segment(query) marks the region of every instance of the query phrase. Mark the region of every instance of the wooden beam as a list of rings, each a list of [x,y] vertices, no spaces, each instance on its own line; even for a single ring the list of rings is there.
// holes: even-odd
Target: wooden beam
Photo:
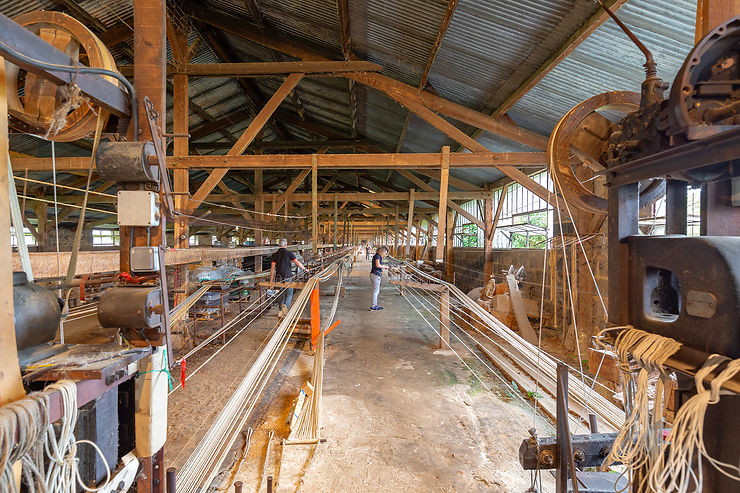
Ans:
[[[337,6],[340,29],[340,36],[342,52],[345,62],[355,59],[351,46],[351,37],[350,20],[348,0],[337,0]],[[349,113],[350,111],[350,120],[351,134],[353,138],[357,135],[357,99],[355,81],[347,78]]]
[[[311,154],[269,154],[267,155],[241,155],[237,156],[211,155],[178,157],[174,156],[168,158],[168,168],[207,169],[221,168],[244,169],[311,169]],[[322,154],[318,156],[318,167],[326,169],[358,169],[362,168],[377,169],[438,169],[441,157],[439,153],[382,153],[380,154]],[[487,152],[453,153],[450,157],[450,168],[509,167],[533,167],[546,166],[546,154],[542,152],[495,153]],[[50,171],[52,167],[51,158],[17,158],[12,161],[13,171]],[[90,159],[89,157],[56,157],[56,168],[58,172],[85,171],[89,169]]]
[[[3,242],[4,248],[0,249],[0,320],[0,406],[22,398],[25,393],[20,373],[14,323],[13,286],[12,276],[13,268],[11,264],[10,231],[11,226],[10,215],[9,173],[4,171],[0,173],[0,238],[4,238]],[[0,56],[0,163],[7,170],[9,144],[8,127],[6,67],[4,59]]]
[[[409,98],[390,92],[388,93],[401,104],[406,106],[423,119],[448,136],[452,138],[473,152],[486,152],[487,148],[429,109],[425,106],[414,99]],[[517,169],[504,167],[498,168],[505,174],[525,187],[536,195],[552,205],[556,202],[546,188],[536,182],[523,172]]]
[[[250,146],[251,149],[276,150],[289,150],[333,148],[335,149],[352,148],[366,148],[375,144],[366,139],[343,139],[341,140],[273,140],[253,142]],[[233,144],[226,142],[192,142],[191,147],[198,149],[229,149]]]
[[[301,73],[288,76],[257,116],[253,120],[247,128],[227,154],[229,156],[236,156],[241,155],[261,130],[273,113],[286,97],[290,91],[292,91],[302,78]],[[197,207],[211,192],[216,185],[225,175],[228,171],[228,168],[220,168],[211,172],[206,180],[196,192],[191,199],[191,208]]]
[[[448,187],[449,165],[450,150],[448,146],[443,147],[442,159],[440,193],[439,198],[438,225],[438,230],[435,262],[442,262],[444,259],[444,243],[441,241],[444,237],[446,215],[448,200],[447,201]]]
[[[181,66],[168,66],[167,76],[182,75],[201,78],[208,77],[267,77],[297,73],[302,73],[307,75],[338,76],[348,72],[378,72],[382,70],[381,66],[371,62],[357,60],[353,61],[320,61],[256,62],[207,63],[197,64],[189,64]],[[133,74],[133,65],[119,65],[118,70],[127,77]]]
[[[318,253],[318,227],[317,223],[318,219],[318,175],[317,156],[315,153],[312,157],[312,190],[311,194],[312,218],[312,245],[314,254]],[[334,197],[336,200],[336,193]]]
[[[484,243],[483,247],[484,251],[484,267],[485,281],[487,281],[493,274],[492,255],[493,227],[492,223],[493,221],[493,209],[492,202],[493,204],[492,192],[490,196],[484,200],[484,219],[485,223],[484,234]]]
[[[451,200],[447,200],[446,206],[462,215],[482,229],[484,228],[483,222],[478,218],[473,215]],[[438,192],[435,188],[414,175],[410,171],[402,170],[396,170],[402,175],[424,190],[431,192]],[[449,170],[449,161],[447,170]]]
[[[428,77],[453,15],[457,6],[458,0],[448,0],[446,10],[438,29],[437,34],[428,58],[418,86],[418,90],[423,90],[428,81]],[[409,111],[404,122],[402,129],[396,148],[396,152],[400,152],[411,118],[412,112]]]
[[[411,188],[409,192],[408,218],[407,231],[406,237],[405,256],[408,260],[410,253],[411,231],[412,230],[414,207],[415,197],[415,189]]]
[[[209,202],[218,203],[230,203],[234,199],[249,203],[256,203],[260,196],[266,200],[270,200],[274,197],[281,200],[287,199],[292,202],[309,202],[313,199],[311,193],[295,193],[288,195],[283,193],[271,194],[238,194],[234,195],[216,194],[209,197]],[[351,202],[372,201],[408,201],[408,192],[336,192],[338,200]],[[454,200],[465,200],[486,199],[488,192],[450,191],[447,199]],[[81,204],[83,197],[79,195],[58,195],[58,201],[62,207],[66,205],[77,205]],[[88,199],[88,204],[116,204],[116,197],[91,195]],[[415,192],[416,200],[431,201],[437,201],[440,193],[435,192]],[[318,192],[318,202],[332,201],[335,192]],[[41,197],[47,200],[53,200],[52,194]],[[261,170],[255,170],[255,174],[261,172]]]
[[[520,128],[507,122],[473,110],[430,93],[402,83],[381,74],[372,74],[354,74],[348,75],[354,80],[371,86],[382,91],[391,90],[407,96],[418,98],[431,109],[467,124],[537,149],[547,150],[548,138]],[[195,19],[230,33],[236,36],[300,59],[309,60],[327,60],[326,56],[295,41],[268,34],[252,29],[244,29],[243,20],[216,12],[212,9],[197,4],[191,0],[185,0],[183,6]]]
[[[496,229],[502,213],[504,203],[508,189],[508,186],[503,186],[501,194],[497,206],[495,214],[492,222],[490,236],[492,241],[495,234]]]

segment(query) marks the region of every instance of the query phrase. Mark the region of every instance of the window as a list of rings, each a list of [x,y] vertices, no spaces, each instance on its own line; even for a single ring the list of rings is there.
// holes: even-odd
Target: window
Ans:
[[[198,242],[197,235],[191,235],[189,238],[189,246],[197,246]]]
[[[502,209],[493,242],[494,248],[546,248],[547,240],[552,236],[553,208],[544,200],[518,183],[512,183],[506,186],[507,192],[502,204]],[[530,176],[533,180],[552,191],[554,187],[547,171],[542,171]],[[500,200],[503,189],[496,189],[493,194],[494,209]]]
[[[119,246],[119,230],[107,229],[92,229],[92,240],[93,246]]]
[[[651,235],[664,235],[666,223],[666,197],[664,196],[657,200],[652,204],[647,212],[641,211],[641,216],[639,222],[639,226],[640,234]],[[695,188],[689,187],[687,193],[687,236],[700,236],[700,229],[701,188]]]
[[[28,228],[24,227],[25,242],[27,246],[32,246],[36,245],[36,239]],[[17,247],[18,245],[17,239],[15,235],[15,231],[13,227],[11,227],[11,247]]]

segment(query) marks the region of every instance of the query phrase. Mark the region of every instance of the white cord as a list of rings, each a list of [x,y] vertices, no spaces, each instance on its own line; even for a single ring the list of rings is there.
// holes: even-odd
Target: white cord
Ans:
[[[707,452],[703,436],[705,416],[708,406],[719,402],[721,386],[740,371],[740,359],[733,360],[712,380],[709,389],[704,386],[704,378],[730,359],[716,354],[710,356],[695,376],[697,394],[690,398],[677,412],[673,428],[668,439],[662,445],[656,455],[658,459],[649,473],[650,488],[658,492],[701,492],[703,488],[702,462],[706,459],[719,473],[740,482],[740,466],[726,463],[713,458]]]
[[[606,469],[612,464],[620,462],[628,466],[623,474],[643,468],[651,469],[658,460],[658,452],[662,443],[663,417],[666,402],[665,389],[670,377],[663,367],[666,360],[680,349],[681,344],[673,339],[633,328],[624,328],[617,337],[614,347],[620,363],[620,370],[625,381],[624,390],[626,403],[630,385],[626,383],[634,381],[630,361],[631,355],[639,367],[633,399],[631,406],[627,406],[627,415],[624,424],[618,432],[609,454],[601,468]],[[659,377],[655,385],[654,404],[651,412],[648,392],[650,372],[659,372]],[[640,487],[640,492],[648,477],[643,476]],[[626,491],[627,486],[620,491]]]

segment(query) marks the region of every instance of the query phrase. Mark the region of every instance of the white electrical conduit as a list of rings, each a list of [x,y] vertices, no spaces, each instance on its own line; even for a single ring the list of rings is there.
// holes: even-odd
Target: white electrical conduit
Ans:
[[[230,450],[238,434],[244,427],[271,374],[284,350],[299,318],[308,302],[312,291],[320,279],[327,279],[339,268],[339,262],[335,262],[318,274],[307,280],[303,288],[293,302],[286,315],[280,322],[272,336],[210,428],[202,438],[190,457],[177,474],[178,493],[196,493],[200,491],[206,491],[218,472],[218,468]]]

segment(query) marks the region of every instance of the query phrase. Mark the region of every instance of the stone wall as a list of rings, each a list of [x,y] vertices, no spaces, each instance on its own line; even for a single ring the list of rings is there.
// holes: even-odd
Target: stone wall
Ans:
[[[576,308],[576,319],[582,344],[589,344],[589,338],[605,326],[605,317],[603,308],[580,246],[570,241],[566,235],[565,262],[562,245],[548,252],[547,264],[543,264],[544,249],[508,249],[492,250],[493,272],[498,283],[503,281],[502,271],[507,270],[512,265],[516,268],[524,265],[526,274],[522,289],[524,296],[539,301],[543,295],[542,286],[544,278],[544,313],[546,326],[556,329],[564,340],[573,342],[571,303],[571,295]],[[454,248],[455,284],[466,293],[486,283],[483,248]],[[584,243],[584,249],[605,304],[607,296],[607,249],[604,237],[596,236]],[[569,278],[572,289],[568,289]]]

